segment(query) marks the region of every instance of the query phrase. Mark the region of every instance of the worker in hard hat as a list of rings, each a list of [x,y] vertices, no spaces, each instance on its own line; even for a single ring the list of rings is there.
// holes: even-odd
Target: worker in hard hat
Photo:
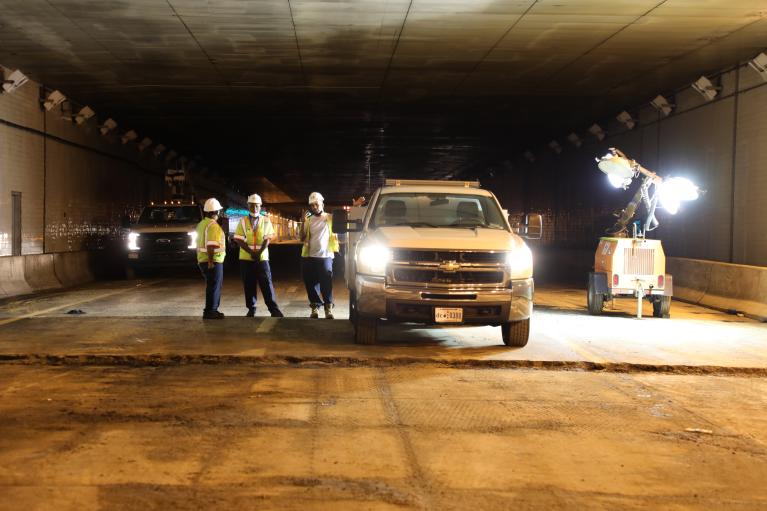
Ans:
[[[325,318],[333,320],[333,265],[334,253],[339,251],[339,241],[332,229],[332,216],[324,211],[324,198],[319,192],[312,192],[309,197],[309,210],[306,215],[301,233],[302,249],[302,273],[311,309],[310,318],[319,318],[319,308],[323,306]]]
[[[257,287],[260,288],[264,303],[268,309],[272,317],[284,317],[277,304],[270,267],[268,246],[275,235],[275,231],[271,221],[268,216],[262,214],[262,200],[258,194],[252,194],[247,198],[249,215],[242,218],[236,227],[234,239],[240,248],[239,255],[240,272],[243,285],[247,311],[246,317],[255,317],[257,301]]]
[[[197,258],[198,264],[206,282],[205,307],[203,313],[203,319],[224,319],[224,314],[218,311],[220,301],[223,278],[223,265],[226,253],[226,243],[225,234],[217,221],[223,207],[216,198],[209,198],[204,204],[204,213],[205,217],[196,227]]]

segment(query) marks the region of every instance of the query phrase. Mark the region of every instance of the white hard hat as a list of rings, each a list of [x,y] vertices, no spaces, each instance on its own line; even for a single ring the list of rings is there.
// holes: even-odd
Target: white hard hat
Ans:
[[[204,207],[204,211],[207,212],[211,212],[218,211],[222,209],[223,209],[221,205],[217,199],[215,198],[210,198],[205,202]]]
[[[258,204],[262,204],[262,200],[259,194],[252,194],[248,196],[247,201],[249,204],[253,203]]]
[[[310,204],[317,202],[324,202],[324,197],[318,192],[313,192],[309,195],[308,202]]]

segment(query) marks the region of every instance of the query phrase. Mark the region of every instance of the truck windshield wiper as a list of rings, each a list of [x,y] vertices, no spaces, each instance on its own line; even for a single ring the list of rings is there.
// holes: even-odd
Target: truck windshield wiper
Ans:
[[[439,226],[425,222],[400,222],[393,225],[397,226],[401,226],[420,227],[424,227],[435,228],[439,227]]]

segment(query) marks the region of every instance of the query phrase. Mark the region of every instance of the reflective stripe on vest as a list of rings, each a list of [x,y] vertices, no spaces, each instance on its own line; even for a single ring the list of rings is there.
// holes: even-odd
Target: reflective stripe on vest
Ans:
[[[215,221],[211,220],[205,228],[204,232],[203,241],[203,247],[197,247],[198,252],[202,252],[207,253],[208,241],[208,231],[212,225],[216,223]],[[220,246],[214,248],[214,253],[222,253],[226,251],[226,246]],[[220,240],[216,240],[220,244],[221,244]]]

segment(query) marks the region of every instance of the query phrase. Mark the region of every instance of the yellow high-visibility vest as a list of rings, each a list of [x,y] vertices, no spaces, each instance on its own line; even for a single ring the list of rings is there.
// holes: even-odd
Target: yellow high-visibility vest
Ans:
[[[337,235],[333,232],[332,225],[332,214],[326,214],[326,219],[329,231],[329,235],[328,250],[334,252],[339,252],[340,249]],[[305,218],[303,227],[305,235],[304,241],[302,249],[301,257],[309,257],[309,244],[311,236],[311,230],[309,226],[310,222],[311,214],[307,214]]]
[[[242,240],[253,250],[258,249],[263,243],[265,238],[274,236],[275,232],[270,219],[266,216],[259,216],[255,232],[253,228],[250,216],[246,216],[241,219],[236,228],[234,238]],[[252,257],[248,252],[241,248],[239,252],[239,260],[253,261]],[[260,261],[269,261],[269,256],[268,247],[261,253]]]
[[[214,263],[223,263],[226,255],[226,246],[225,233],[218,223],[210,218],[205,218],[196,226],[197,240],[197,259],[198,263],[207,263],[208,259],[207,246],[214,246]]]

